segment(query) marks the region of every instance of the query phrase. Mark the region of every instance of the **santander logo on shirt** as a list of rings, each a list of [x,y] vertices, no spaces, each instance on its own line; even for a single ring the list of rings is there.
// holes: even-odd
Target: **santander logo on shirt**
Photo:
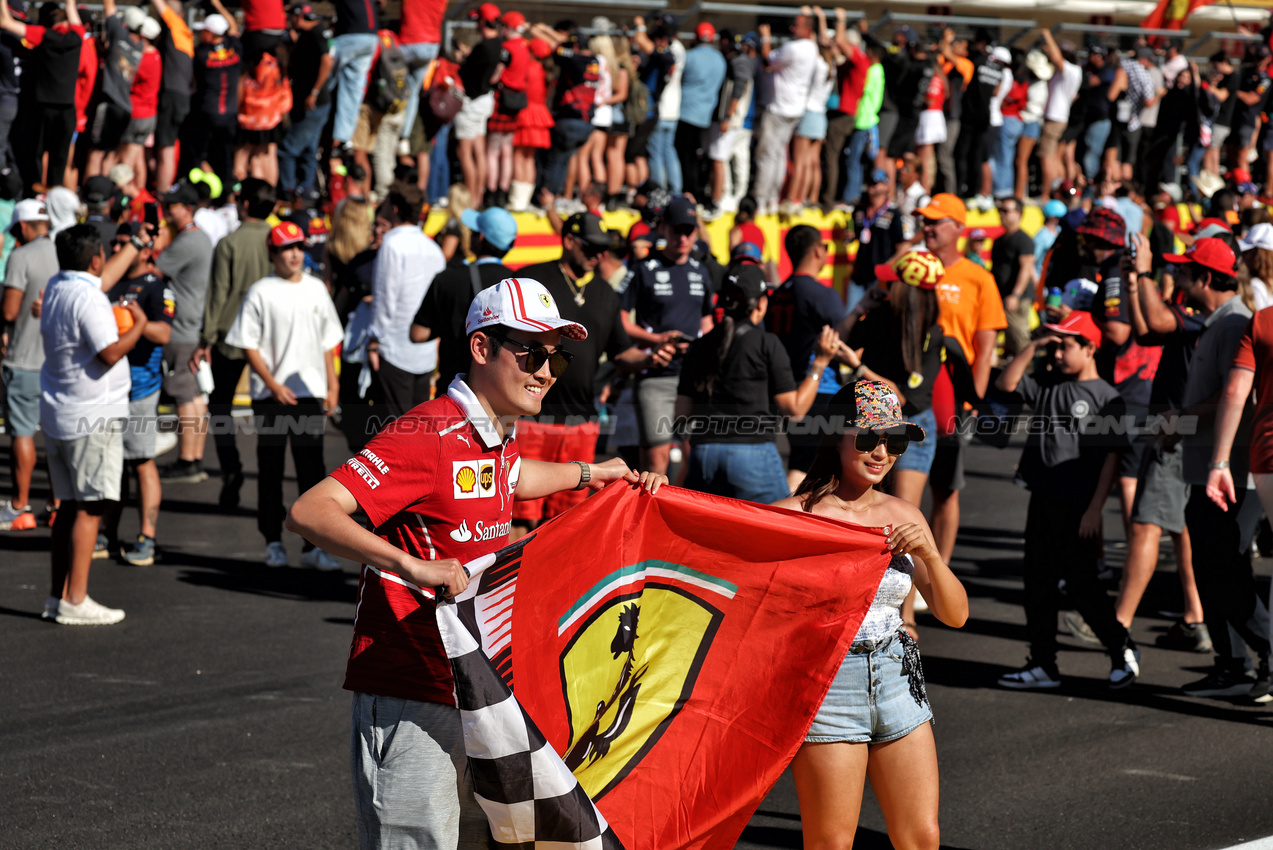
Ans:
[[[504,522],[486,523],[478,520],[471,531],[466,520],[462,520],[460,526],[450,532],[451,539],[460,543],[465,543],[475,540],[482,542],[505,538],[509,535],[511,528],[511,522]]]

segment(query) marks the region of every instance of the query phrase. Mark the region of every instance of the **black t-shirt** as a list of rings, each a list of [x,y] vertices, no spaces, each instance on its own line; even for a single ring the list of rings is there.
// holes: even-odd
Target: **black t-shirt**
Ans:
[[[553,59],[560,72],[555,88],[551,110],[554,117],[591,120],[599,76],[599,64],[597,58],[589,53],[562,46],[553,55]]]
[[[1017,478],[1031,491],[1053,498],[1087,505],[1092,500],[1107,453],[1126,448],[1127,438],[1114,428],[1103,427],[1122,419],[1126,409],[1117,390],[1104,380],[1096,379],[1085,381],[1063,380],[1044,387],[1029,375],[1024,375],[1013,395],[1033,408],[1035,415],[1050,425],[1045,429],[1031,428],[1017,470]]]
[[[28,25],[26,42],[35,44],[29,54],[32,61],[23,65],[24,76],[30,84],[22,87],[22,94],[42,105],[74,105],[79,62],[82,45],[82,35],[74,29],[62,26],[51,28]]]
[[[1265,72],[1254,66],[1242,68],[1241,73],[1241,82],[1238,90],[1245,93],[1256,92],[1261,98],[1253,105],[1247,105],[1234,95],[1235,103],[1231,125],[1233,127],[1254,127],[1261,112],[1270,86],[1270,76]]]
[[[447,388],[458,373],[468,373],[471,364],[466,327],[467,314],[474,297],[472,273],[476,269],[480,289],[487,289],[514,275],[513,271],[498,262],[485,262],[472,266],[459,261],[451,264],[435,277],[427,291],[413,322],[429,328],[431,333],[430,339],[438,339],[438,388]]]
[[[634,267],[624,281],[620,293],[623,310],[636,310],[635,322],[655,334],[677,329],[691,339],[698,338],[702,328],[702,317],[712,313],[714,304],[708,272],[704,266],[692,258],[679,265],[668,262],[663,255],[653,255]],[[646,377],[672,376],[680,373],[682,358],[675,358],[668,367],[647,370]]]
[[[1017,281],[1020,268],[1020,257],[1034,255],[1034,241],[1020,229],[1012,234],[1003,236],[994,241],[991,254],[992,270],[1001,297],[1005,298],[1012,293]]]
[[[138,276],[121,280],[107,293],[108,299],[113,305],[135,300],[145,313],[148,322],[157,321],[171,324],[175,315],[175,303],[164,279],[150,272]],[[160,344],[150,341],[143,334],[127,356],[130,366],[149,366],[154,358],[155,350],[163,348]]]
[[[723,329],[715,330],[692,344],[685,357],[677,392],[694,400],[689,432],[691,445],[714,443],[750,444],[774,442],[782,417],[770,412],[773,396],[798,389],[787,354],[779,337],[751,325],[739,323],[728,352],[709,388],[701,392],[695,389],[695,383],[706,376],[716,365],[718,338]]]
[[[1150,402],[1152,385],[1162,351],[1158,346],[1142,346],[1136,342],[1134,334],[1130,334],[1122,345],[1115,344],[1107,337],[1097,353],[1096,361],[1101,377],[1115,386],[1126,405],[1141,412]],[[1130,311],[1126,301],[1120,269],[1121,252],[1117,252],[1097,269],[1098,292],[1092,306],[1092,315],[1103,322],[1131,325]]]
[[[99,214],[91,214],[86,217],[85,223],[94,225],[99,231],[102,246],[111,246],[114,240],[118,230],[118,225],[111,219],[107,216]],[[106,249],[109,255],[111,249],[108,247]]]
[[[348,314],[356,308],[359,301],[366,296],[371,294],[373,289],[373,276],[377,249],[368,248],[351,258],[348,263],[342,263],[329,253],[328,257],[333,285],[333,299],[342,324],[348,324]]]
[[[838,293],[812,277],[804,275],[793,275],[769,296],[765,324],[766,330],[777,336],[783,345],[791,366],[793,380],[798,382],[804,378],[812,360],[815,345],[824,325],[835,326],[844,315],[844,306]]]
[[[585,326],[588,332],[588,340],[581,341],[562,339],[562,346],[574,356],[571,365],[544,396],[538,421],[553,424],[578,424],[596,419],[596,380],[600,359],[604,353],[612,362],[616,356],[632,347],[633,343],[623,327],[619,297],[603,278],[595,274],[579,291],[566,279],[559,263],[555,261],[519,269],[518,276],[540,281],[552,296],[562,317]],[[578,304],[576,293],[581,294],[584,304]]]
[[[931,408],[933,387],[942,364],[945,341],[940,324],[935,324],[925,333],[919,371],[913,372],[906,368],[902,347],[901,331],[894,319],[892,308],[886,303],[877,307],[858,320],[851,331],[848,343],[854,350],[863,349],[863,362],[869,369],[895,384],[906,399],[901,412],[907,416],[913,416]]]
[[[511,59],[508,50],[504,47],[502,38],[485,39],[475,45],[460,67],[459,76],[466,94],[470,98],[477,98],[492,90],[491,78],[497,65],[502,63],[507,66]]]
[[[1232,122],[1235,108],[1239,101],[1235,94],[1239,89],[1241,77],[1239,70],[1235,68],[1233,72],[1226,76],[1217,88],[1229,91],[1228,97],[1220,106],[1218,114],[1213,123],[1218,126],[1232,126]]]
[[[237,92],[244,50],[240,40],[231,36],[227,36],[217,44],[199,44],[196,49],[194,61],[195,80],[197,89],[197,107],[204,115],[218,117],[224,120],[237,120]]]
[[[13,34],[3,31],[0,35],[0,95],[16,96],[20,92],[19,79],[21,72],[21,67],[17,58],[21,51],[20,42]]]
[[[288,63],[288,72],[291,82],[293,97],[292,120],[297,121],[304,117],[306,111],[304,103],[317,82],[323,57],[329,53],[329,40],[332,32],[324,28],[316,27],[307,31],[299,31],[296,39],[292,46]],[[321,106],[330,103],[330,91],[328,86],[317,94],[316,105]]]
[[[988,128],[990,120],[990,104],[1004,76],[1008,71],[984,52],[973,58],[974,76],[963,95],[963,117],[964,125],[979,128]]]
[[[378,31],[375,0],[333,0],[336,12],[336,23],[334,31],[337,35],[348,34],[374,34]]]
[[[1175,304],[1168,304],[1178,327],[1162,341],[1161,355],[1150,393],[1150,412],[1160,414],[1170,410],[1182,410],[1185,387],[1187,382],[1189,369],[1198,339],[1205,328],[1205,318],[1197,310]]]
[[[852,282],[865,287],[876,282],[875,267],[889,260],[895,252],[898,245],[905,241],[905,234],[902,214],[896,206],[889,203],[873,218],[868,218],[865,208],[854,212],[854,229],[859,241],[859,246],[851,275]]]

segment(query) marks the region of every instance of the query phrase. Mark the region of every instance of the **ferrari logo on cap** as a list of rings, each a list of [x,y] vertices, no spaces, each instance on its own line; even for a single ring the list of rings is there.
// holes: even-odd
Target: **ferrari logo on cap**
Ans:
[[[546,293],[540,293],[539,298],[544,307],[550,309],[553,307],[553,303],[549,295],[545,292]]]

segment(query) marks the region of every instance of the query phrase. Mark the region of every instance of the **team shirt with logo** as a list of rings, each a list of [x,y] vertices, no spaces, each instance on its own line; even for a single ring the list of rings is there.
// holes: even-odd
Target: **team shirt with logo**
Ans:
[[[620,292],[623,310],[636,310],[635,322],[655,334],[677,329],[692,340],[701,334],[701,319],[713,311],[714,299],[707,268],[692,258],[681,264],[671,263],[659,256],[652,256],[635,267],[624,282]],[[645,373],[647,377],[679,375],[681,363],[679,357],[666,367],[650,369]]]
[[[506,541],[510,529],[513,494],[520,472],[520,457],[512,428],[501,441],[469,386],[457,378],[444,397],[422,404],[385,428],[363,450],[331,474],[348,490],[371,520],[374,533],[410,555],[427,560],[454,558],[465,563],[499,549]],[[437,629],[433,589],[419,587],[390,571],[364,565],[361,573],[353,636],[344,687],[349,690],[418,701],[454,705],[453,685],[449,663]]]

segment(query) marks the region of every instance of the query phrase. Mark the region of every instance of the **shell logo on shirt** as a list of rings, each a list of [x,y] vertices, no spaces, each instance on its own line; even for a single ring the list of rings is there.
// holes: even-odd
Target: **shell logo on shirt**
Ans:
[[[469,499],[489,498],[495,495],[495,459],[483,460],[453,461],[454,486],[453,497],[458,500]]]

